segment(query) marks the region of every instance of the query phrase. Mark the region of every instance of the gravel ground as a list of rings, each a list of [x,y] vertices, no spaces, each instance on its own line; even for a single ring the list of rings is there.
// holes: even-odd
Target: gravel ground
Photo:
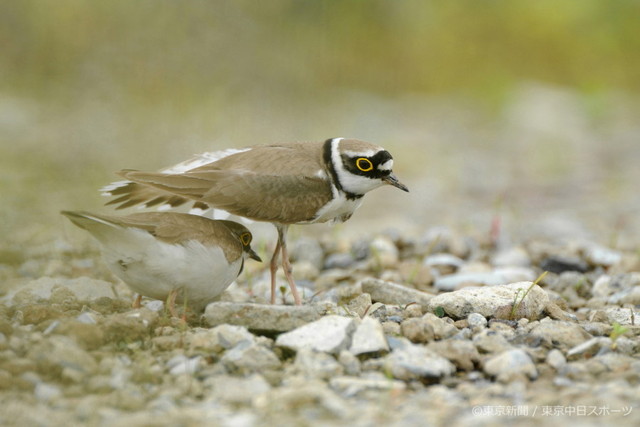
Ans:
[[[267,305],[268,275],[264,264],[249,262],[236,284],[202,313],[189,313],[187,324],[168,317],[161,302],[146,300],[142,309],[131,310],[132,292],[107,271],[93,242],[57,213],[62,209],[103,209],[96,188],[110,181],[109,171],[124,167],[142,167],[146,152],[188,156],[179,145],[150,149],[123,141],[118,144],[134,147],[128,153],[93,129],[111,129],[115,124],[87,108],[47,120],[26,122],[1,140],[12,143],[0,156],[3,207],[0,215],[0,425],[89,425],[112,426],[181,425],[261,426],[266,425],[640,425],[640,329],[637,323],[640,300],[640,226],[637,192],[639,151],[637,102],[617,93],[602,101],[599,116],[589,112],[575,92],[526,84],[499,118],[491,122],[470,108],[446,101],[356,99],[336,112],[331,127],[376,142],[395,141],[396,172],[412,191],[408,194],[390,189],[374,190],[349,222],[331,229],[321,226],[292,227],[289,244],[295,274],[306,305],[293,307],[290,295],[279,296],[277,306]],[[252,224],[255,245],[263,259],[268,259],[276,236],[271,225]],[[285,121],[272,127],[285,130],[292,117],[284,113]],[[155,158],[151,168],[177,160]],[[87,131],[69,133],[68,122]],[[247,134],[262,134],[249,127]]]
[[[12,274],[2,271],[14,285],[0,304],[0,423],[4,425],[244,425],[476,425],[527,424],[637,425],[640,420],[640,328],[636,323],[640,301],[640,256],[638,250],[615,250],[587,240],[561,241],[534,239],[508,246],[496,245],[489,234],[483,239],[440,228],[409,237],[397,232],[383,232],[365,239],[301,237],[291,242],[294,270],[307,304],[292,307],[289,293],[282,296],[280,305],[268,306],[268,273],[263,266],[253,262],[219,302],[210,303],[203,314],[191,313],[186,324],[166,316],[162,302],[147,300],[143,309],[130,309],[131,292],[107,273],[96,252],[58,243],[48,259],[35,253]]]

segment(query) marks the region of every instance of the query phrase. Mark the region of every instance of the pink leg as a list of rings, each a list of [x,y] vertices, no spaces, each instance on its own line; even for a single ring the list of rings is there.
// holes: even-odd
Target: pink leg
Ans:
[[[282,265],[284,272],[286,278],[288,282],[296,305],[301,305],[302,301],[297,289],[295,282],[292,275],[292,268],[290,263],[286,245],[286,234],[288,229],[288,225],[281,225],[277,227],[278,231],[278,235],[279,245],[281,246],[282,258]]]
[[[278,266],[278,256],[280,251],[281,245],[280,237],[278,241],[275,249],[270,263],[271,283],[271,296],[270,303],[275,305],[276,299],[276,274]]]

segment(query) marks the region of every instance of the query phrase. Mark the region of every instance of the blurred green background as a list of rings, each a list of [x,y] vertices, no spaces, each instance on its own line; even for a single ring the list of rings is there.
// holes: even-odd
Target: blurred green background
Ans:
[[[604,236],[637,232],[640,127],[638,91],[640,87],[640,1],[553,0],[529,1],[257,1],[144,1],[22,0],[0,2],[0,178],[1,230],[4,246],[47,242],[60,234],[60,209],[105,209],[97,188],[115,179],[113,172],[122,168],[157,169],[182,160],[196,152],[288,140],[321,140],[336,136],[352,136],[381,144],[395,154],[397,174],[412,187],[410,197],[385,189],[364,203],[389,225],[407,224],[424,228],[437,224],[485,224],[496,211],[510,212],[516,229],[531,227],[529,220],[554,212]],[[388,217],[371,207],[378,200],[387,201]]]

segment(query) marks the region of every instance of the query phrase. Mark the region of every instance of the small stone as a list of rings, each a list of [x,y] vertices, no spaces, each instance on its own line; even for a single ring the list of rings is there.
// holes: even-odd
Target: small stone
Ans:
[[[242,373],[251,372],[261,372],[277,369],[281,367],[281,363],[279,359],[272,350],[254,342],[243,340],[230,350],[226,351],[220,360],[229,371]]]
[[[452,362],[458,369],[469,372],[473,371],[475,365],[480,361],[480,356],[474,344],[470,341],[459,340],[451,339],[453,340],[437,341],[430,342],[427,347],[436,353]]]
[[[586,259],[589,263],[593,265],[598,266],[610,267],[619,263],[622,259],[622,254],[619,252],[603,246],[597,245],[590,245],[585,251],[585,255]]]
[[[236,405],[248,405],[258,396],[271,390],[269,383],[265,380],[263,376],[257,373],[254,373],[246,377],[241,377],[225,375],[220,375],[214,376],[205,380],[206,384],[212,387],[212,391],[211,396],[215,401],[224,402]]]
[[[527,267],[531,265],[531,261],[529,256],[527,252],[522,246],[517,246],[506,249],[500,251],[493,255],[491,262],[493,266],[507,267],[518,266],[523,267]]]
[[[289,332],[279,335],[276,341],[277,346],[288,348],[296,351],[302,348],[310,348],[318,351],[330,353],[338,353],[349,346],[350,342],[350,336],[356,327],[354,319],[340,316],[330,315],[318,320],[304,325]]]
[[[322,269],[324,264],[324,251],[318,240],[310,237],[302,237],[294,241],[289,252],[291,256],[291,261],[296,262],[305,261],[311,264],[318,270]]]
[[[319,352],[309,348],[302,348],[297,352],[293,366],[294,370],[308,378],[316,378],[325,380],[344,374],[344,367],[332,356],[323,352]]]
[[[492,357],[485,362],[483,369],[485,373],[496,378],[499,382],[508,382],[521,376],[525,376],[531,379],[535,379],[538,375],[535,365],[527,353],[521,349],[512,349],[501,353]]]
[[[190,358],[183,355],[180,355],[173,358],[166,363],[169,369],[169,373],[172,375],[192,375],[199,371],[203,362],[202,356],[197,356]]]
[[[363,293],[349,301],[346,307],[349,312],[355,313],[358,317],[362,318],[366,314],[367,310],[371,307],[372,303],[371,296],[367,293]]]
[[[467,316],[467,320],[469,327],[474,328],[483,328],[487,326],[487,320],[482,314],[478,313],[471,313]]]
[[[40,382],[35,385],[34,393],[35,397],[40,401],[44,402],[48,402],[57,398],[61,396],[62,392],[59,387],[54,385]]]
[[[546,363],[557,371],[566,365],[567,361],[565,357],[561,351],[557,349],[551,349],[547,355],[546,359]]]
[[[503,335],[493,330],[485,329],[473,337],[473,343],[481,353],[499,353],[511,349],[511,346]]]
[[[351,346],[349,350],[352,354],[357,355],[372,353],[387,352],[389,349],[382,326],[378,320],[368,316],[360,321],[353,334],[352,339]]]
[[[436,278],[433,286],[440,291],[452,291],[471,286],[480,286],[478,285],[491,286],[504,285],[508,283],[507,279],[503,275],[492,272],[472,272],[470,273],[458,273]]]
[[[517,319],[525,317],[531,320],[540,319],[549,301],[548,295],[541,287],[530,282],[519,282],[500,286],[478,287],[470,287],[451,292],[438,295],[429,300],[429,311],[433,312],[437,307],[442,307],[447,315],[455,319],[465,318],[471,313],[475,312],[487,317],[502,319]]]
[[[559,274],[569,271],[574,271],[582,273],[586,272],[590,269],[587,263],[579,258],[575,257],[552,255],[543,260],[540,265],[541,269],[552,273]]]
[[[343,366],[345,374],[355,376],[359,375],[361,371],[361,367],[359,359],[352,353],[348,351],[344,350],[339,353],[338,359],[339,363]]]
[[[574,323],[559,321],[542,321],[529,331],[529,336],[535,338],[539,339],[550,347],[557,348],[561,350],[566,350],[582,343],[592,337],[579,325]]]
[[[445,339],[453,336],[458,333],[458,329],[452,324],[438,317],[431,313],[427,313],[423,316],[423,320],[430,326],[433,331],[434,337],[436,340]]]
[[[464,265],[464,261],[460,258],[454,255],[446,253],[437,253],[429,256],[425,258],[423,262],[425,266],[429,267],[435,270],[437,274],[442,275],[446,275],[454,273],[460,268]]]
[[[640,313],[630,308],[612,307],[606,307],[603,311],[609,322],[612,323],[616,322],[621,325],[627,325],[638,324],[640,320]]]
[[[409,304],[404,308],[403,313],[403,318],[405,318],[422,317],[424,313],[423,314],[422,308],[420,305],[416,304]]]
[[[342,376],[330,379],[329,383],[330,387],[345,397],[352,397],[364,392],[373,390],[378,392],[381,391],[391,392],[396,391],[402,391],[406,389],[406,385],[404,382],[396,380],[390,380],[387,378],[358,378]]]
[[[406,340],[402,346],[394,349],[384,360],[384,369],[396,379],[408,381],[411,380],[422,380],[431,381],[454,373],[456,369],[454,365],[446,359],[433,351],[423,346],[413,344]]]
[[[255,342],[255,336],[248,331],[245,327],[233,325],[223,324],[210,329],[197,331],[186,336],[186,343],[189,348],[193,350],[200,350],[219,353],[227,349],[231,349],[239,343],[243,341]]]
[[[389,335],[396,336],[401,334],[401,326],[399,323],[390,321],[384,321],[386,322],[382,322],[382,327],[385,334],[385,335]]]
[[[362,281],[361,285],[363,292],[370,293],[372,301],[379,302],[384,304],[405,306],[411,303],[417,303],[424,311],[427,306],[429,301],[433,295],[390,282],[370,278]]]
[[[380,268],[395,268],[399,260],[399,252],[396,246],[392,240],[384,236],[378,236],[373,239],[370,245],[370,250],[371,256],[375,264]]]
[[[268,305],[248,303],[222,302],[213,302],[206,307],[203,319],[210,326],[216,326],[222,324],[228,324],[244,326],[251,330],[277,332],[285,332],[314,321],[320,318],[321,314],[315,307],[306,305],[302,306]]]
[[[407,338],[412,342],[417,343],[425,343],[434,340],[435,335],[434,334],[433,326],[427,322],[424,318],[410,318],[403,321],[400,325],[402,335]]]
[[[325,258],[324,265],[324,269],[328,270],[333,269],[347,269],[355,263],[355,257],[350,253],[332,253]]]

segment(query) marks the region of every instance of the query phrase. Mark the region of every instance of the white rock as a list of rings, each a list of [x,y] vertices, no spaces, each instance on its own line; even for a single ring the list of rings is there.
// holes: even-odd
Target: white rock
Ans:
[[[456,370],[455,366],[445,358],[439,355],[433,351],[421,345],[416,345],[403,338],[396,340],[400,341],[399,345],[395,347],[391,354],[385,357],[384,364],[386,370],[395,378],[400,380],[433,379],[453,374]]]
[[[388,351],[389,349],[382,326],[377,319],[367,316],[360,321],[353,335],[351,345],[349,350],[352,354],[357,355],[369,353],[376,353],[382,351]]]
[[[560,350],[554,348],[554,349],[550,350],[546,358],[546,363],[557,371],[567,364],[566,358]]]
[[[344,396],[350,397],[358,394],[364,391],[372,390],[379,391],[402,391],[406,389],[406,385],[403,381],[395,380],[390,380],[387,378],[363,378],[342,376],[332,378],[329,382],[330,387]]]
[[[524,317],[533,320],[539,319],[549,303],[549,295],[540,287],[530,282],[518,282],[506,285],[482,287],[469,287],[435,296],[429,302],[429,311],[433,312],[438,307],[442,307],[449,316],[459,319],[465,318],[471,313],[475,312],[487,317],[506,319],[519,319]]]
[[[318,351],[336,354],[349,346],[351,338],[351,334],[356,327],[354,319],[341,316],[330,315],[292,330],[279,336],[276,341],[277,346],[288,348],[296,351],[302,348],[310,348]]]
[[[512,349],[499,354],[488,359],[484,365],[484,372],[495,377],[502,382],[507,382],[520,375],[525,375],[531,379],[535,379],[538,374],[535,365],[527,353],[521,349]]]
[[[170,374],[175,375],[190,375],[194,374],[199,371],[203,362],[202,356],[197,356],[190,358],[183,355],[179,355],[171,359],[166,363],[169,368]]]
[[[486,327],[486,326],[488,322],[486,318],[483,315],[479,313],[471,313],[467,316],[467,320],[469,327],[475,328],[473,327],[481,328]]]
[[[315,351],[309,348],[302,348],[297,352],[293,366],[296,371],[308,378],[328,379],[344,374],[344,369],[340,363],[332,356],[327,353]]]

